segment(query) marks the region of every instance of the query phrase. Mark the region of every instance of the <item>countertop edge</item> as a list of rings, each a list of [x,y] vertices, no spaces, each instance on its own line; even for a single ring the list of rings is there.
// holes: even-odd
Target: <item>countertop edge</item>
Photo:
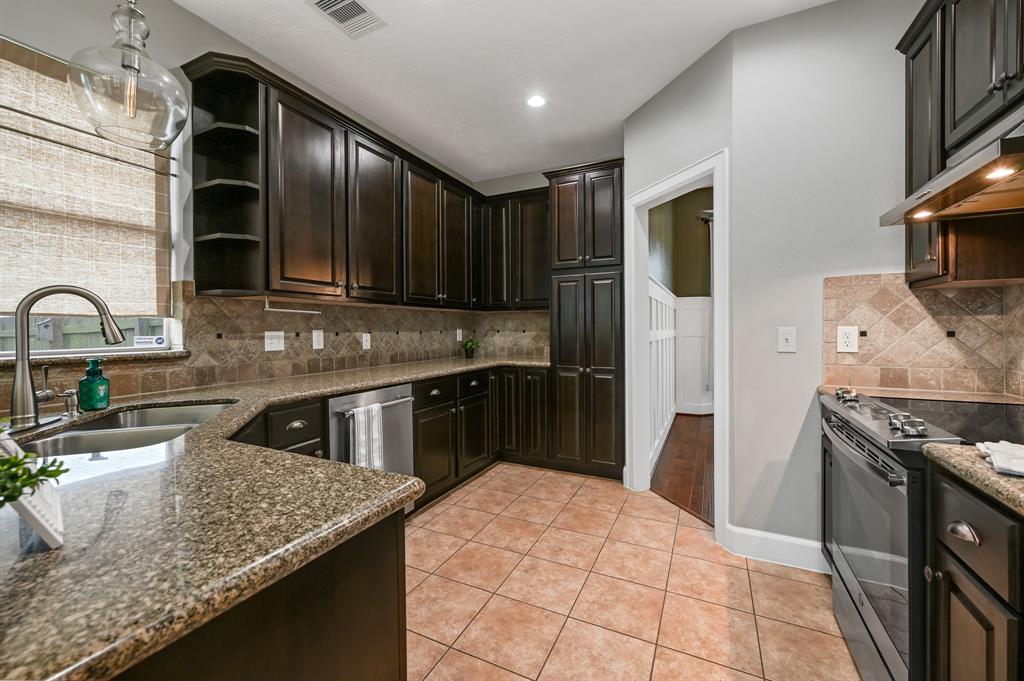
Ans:
[[[904,388],[894,388],[847,386],[866,396],[880,398],[897,398],[960,402],[970,402],[1004,404],[1024,404],[1024,397],[1001,393],[949,392]],[[830,385],[818,385],[816,394],[823,395],[832,395],[838,386]]]
[[[922,451],[929,460],[934,462],[955,478],[979,493],[1024,518],[1024,479],[997,473],[981,455],[980,451],[973,445],[959,445],[936,443],[929,443],[922,446]]]

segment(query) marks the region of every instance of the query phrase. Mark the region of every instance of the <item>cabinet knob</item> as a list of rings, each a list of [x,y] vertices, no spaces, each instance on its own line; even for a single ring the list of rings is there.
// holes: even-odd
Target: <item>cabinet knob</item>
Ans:
[[[318,458],[323,458],[323,451],[322,449],[318,449],[314,451],[313,455]]]
[[[583,367],[577,367],[577,372],[581,375],[584,371]]]
[[[456,413],[456,409],[454,407],[450,409],[450,414],[454,414],[453,415]]]
[[[588,374],[592,373],[591,372],[591,367],[590,369],[589,367],[585,369],[585,373]]]
[[[930,253],[925,257],[925,262],[928,263],[934,262],[938,259],[937,258],[934,254]]]
[[[591,256],[587,255],[586,257],[585,255],[585,261],[589,262],[591,260]]]
[[[464,406],[460,406],[459,409],[462,412],[466,411]]]
[[[353,283],[351,286],[352,289],[358,289],[359,287],[358,283]]]
[[[438,293],[437,295],[437,299],[442,299],[442,294]]]
[[[582,256],[578,256],[576,260],[578,261],[576,262],[580,262],[584,259],[583,258]]]

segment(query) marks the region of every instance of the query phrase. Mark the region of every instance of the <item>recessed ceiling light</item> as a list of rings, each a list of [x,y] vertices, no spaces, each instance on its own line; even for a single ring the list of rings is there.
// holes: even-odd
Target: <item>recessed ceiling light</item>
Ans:
[[[933,214],[932,211],[925,210],[921,210],[911,216],[916,219],[923,219],[929,217]]]
[[[527,99],[527,104],[534,108],[543,106],[546,102],[545,98],[540,95],[536,94],[531,96]]]
[[[1015,170],[1012,168],[1001,167],[995,169],[989,173],[986,177],[988,179],[999,179],[1007,177],[1014,174]]]

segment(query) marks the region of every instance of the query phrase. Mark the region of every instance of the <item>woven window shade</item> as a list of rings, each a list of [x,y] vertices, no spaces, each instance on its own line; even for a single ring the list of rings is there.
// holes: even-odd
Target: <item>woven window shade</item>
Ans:
[[[168,159],[111,143],[93,134],[77,108],[66,80],[66,63],[0,38],[0,314],[11,314],[22,297],[33,289],[52,284],[71,284],[91,289],[106,301],[114,315],[160,317],[170,315],[170,289],[169,178],[154,171],[167,172]],[[58,315],[93,315],[93,307],[75,296],[53,296],[34,305],[33,314]]]

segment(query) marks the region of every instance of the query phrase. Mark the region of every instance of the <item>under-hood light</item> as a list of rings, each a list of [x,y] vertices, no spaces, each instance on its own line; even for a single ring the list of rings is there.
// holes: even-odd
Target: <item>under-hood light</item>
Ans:
[[[912,218],[919,219],[924,219],[929,217],[933,214],[932,211],[926,210],[922,210],[913,214]]]
[[[1001,167],[995,169],[986,175],[986,179],[996,180],[997,179],[1001,179],[1012,175],[1016,172],[1014,168]]]

